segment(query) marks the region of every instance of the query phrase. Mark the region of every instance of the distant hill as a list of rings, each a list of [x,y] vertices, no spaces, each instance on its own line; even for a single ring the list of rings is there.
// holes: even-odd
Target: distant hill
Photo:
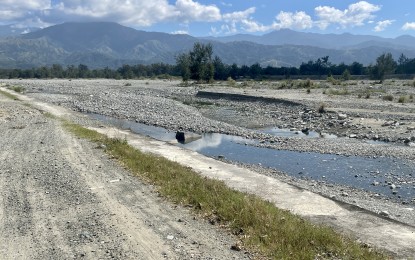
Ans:
[[[354,35],[349,33],[337,34],[324,34],[299,32],[287,29],[280,29],[282,30],[275,31],[259,36],[244,34],[239,34],[231,36],[219,37],[208,37],[204,39],[228,43],[228,42],[243,41],[248,41],[265,45],[304,45],[324,48],[333,49],[353,49],[357,46],[373,46],[384,47],[384,46],[396,48],[415,49],[415,37],[406,35],[395,38],[386,38],[370,35]]]
[[[218,55],[226,64],[250,65],[257,62],[264,66],[298,66],[302,63],[325,56],[329,56],[332,63],[344,63],[349,64],[356,61],[366,65],[374,62],[377,57],[385,52],[391,52],[396,58],[402,53],[411,58],[415,57],[414,37],[408,36],[402,36],[395,39],[387,39],[374,36],[358,36],[349,34],[335,35],[301,33],[288,30],[275,31],[262,36],[240,35],[218,38],[197,38],[187,35],[179,35],[155,32],[148,32],[137,30],[114,23],[106,22],[93,22],[89,23],[66,23],[50,27],[30,33],[12,37],[0,38],[0,68],[27,68],[54,64],[71,65],[85,64],[91,68],[98,68],[107,67],[115,68],[125,64],[148,64],[160,62],[174,64],[175,58],[179,53],[186,52],[192,48],[195,42],[212,43],[214,50],[214,55]]]

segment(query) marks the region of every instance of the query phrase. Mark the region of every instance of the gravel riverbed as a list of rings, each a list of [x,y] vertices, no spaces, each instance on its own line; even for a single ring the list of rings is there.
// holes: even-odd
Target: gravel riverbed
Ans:
[[[256,85],[252,83],[244,88],[230,88],[223,85],[192,85],[184,87],[177,81],[148,80],[2,80],[3,86],[18,85],[24,87],[26,95],[41,101],[61,106],[83,113],[94,113],[162,127],[174,131],[181,129],[197,133],[219,133],[235,135],[260,141],[255,145],[275,149],[352,156],[361,156],[369,158],[394,158],[412,163],[415,158],[415,149],[412,145],[415,140],[415,102],[401,103],[384,101],[380,96],[386,94],[384,88],[393,95],[413,95],[415,88],[405,85],[405,82],[398,82],[393,86],[372,86],[370,82],[360,82],[349,86],[351,93],[358,93],[358,88],[375,89],[370,99],[362,99],[353,94],[341,96],[324,94],[322,89],[313,89],[309,95],[305,90],[292,89],[276,90],[271,83]],[[387,217],[415,226],[415,199],[399,203],[390,198],[351,187],[337,185],[323,181],[292,177],[273,169],[269,169],[256,165],[242,165],[257,171],[283,180],[296,186],[316,192],[339,201],[349,203]],[[307,138],[275,136],[257,130],[267,127],[287,128],[293,131],[310,130],[323,134],[335,134],[339,138]],[[232,97],[198,95],[198,91],[244,95],[256,98],[239,100]],[[409,175],[404,178],[405,183],[412,186],[415,192],[415,176]],[[87,118],[77,119],[85,125],[98,124]],[[323,101],[327,112],[322,113],[317,112]]]

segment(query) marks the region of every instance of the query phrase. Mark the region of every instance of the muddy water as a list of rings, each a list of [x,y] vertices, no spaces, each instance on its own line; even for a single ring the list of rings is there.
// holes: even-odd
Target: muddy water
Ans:
[[[415,198],[415,164],[400,160],[388,158],[381,158],[373,159],[356,156],[345,156],[322,154],[317,153],[280,150],[256,147],[251,145],[258,142],[240,137],[214,133],[215,134],[205,134],[198,140],[185,144],[176,144],[183,147],[211,157],[223,157],[229,160],[249,164],[258,164],[284,172],[294,177],[310,179],[348,186],[378,193],[397,201],[410,201]],[[128,129],[138,134],[147,135],[158,140],[167,141],[175,140],[175,133],[159,127],[150,126],[126,120],[117,119],[101,115],[91,114],[90,117],[123,129]],[[283,130],[281,136],[293,134]],[[271,129],[277,136],[280,130]],[[301,134],[296,136],[301,138]]]

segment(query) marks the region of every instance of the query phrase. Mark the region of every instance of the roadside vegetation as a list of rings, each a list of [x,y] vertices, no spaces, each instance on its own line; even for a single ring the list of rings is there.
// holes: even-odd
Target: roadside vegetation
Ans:
[[[19,100],[18,97],[8,92],[0,90],[0,94],[8,98],[15,100]]]
[[[161,195],[173,202],[191,208],[199,215],[209,220],[211,224],[217,224],[227,228],[240,239],[240,244],[233,245],[232,249],[237,250],[247,249],[267,258],[280,259],[325,259],[329,258],[342,259],[387,259],[385,255],[338,234],[330,228],[316,225],[286,211],[278,209],[274,205],[255,196],[236,191],[227,187],[223,182],[202,177],[189,168],[161,157],[141,152],[128,145],[127,140],[106,138],[108,137],[64,120],[64,127],[77,136],[95,142],[98,147],[104,147],[106,153],[119,160],[121,164],[144,181],[153,184]]]
[[[8,89],[12,90],[18,93],[20,93],[24,92],[25,89],[21,86],[9,86]]]

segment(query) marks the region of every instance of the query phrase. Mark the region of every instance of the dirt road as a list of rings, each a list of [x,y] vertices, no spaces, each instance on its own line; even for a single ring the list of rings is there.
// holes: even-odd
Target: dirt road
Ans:
[[[194,219],[187,211],[165,202],[151,187],[143,184],[120,167],[100,150],[88,142],[75,138],[63,130],[58,120],[46,116],[36,109],[25,105],[20,101],[13,101],[0,95],[0,259],[103,259],[107,258],[128,259],[239,259],[248,257],[245,253],[232,251],[230,247],[236,241],[202,221]]]

